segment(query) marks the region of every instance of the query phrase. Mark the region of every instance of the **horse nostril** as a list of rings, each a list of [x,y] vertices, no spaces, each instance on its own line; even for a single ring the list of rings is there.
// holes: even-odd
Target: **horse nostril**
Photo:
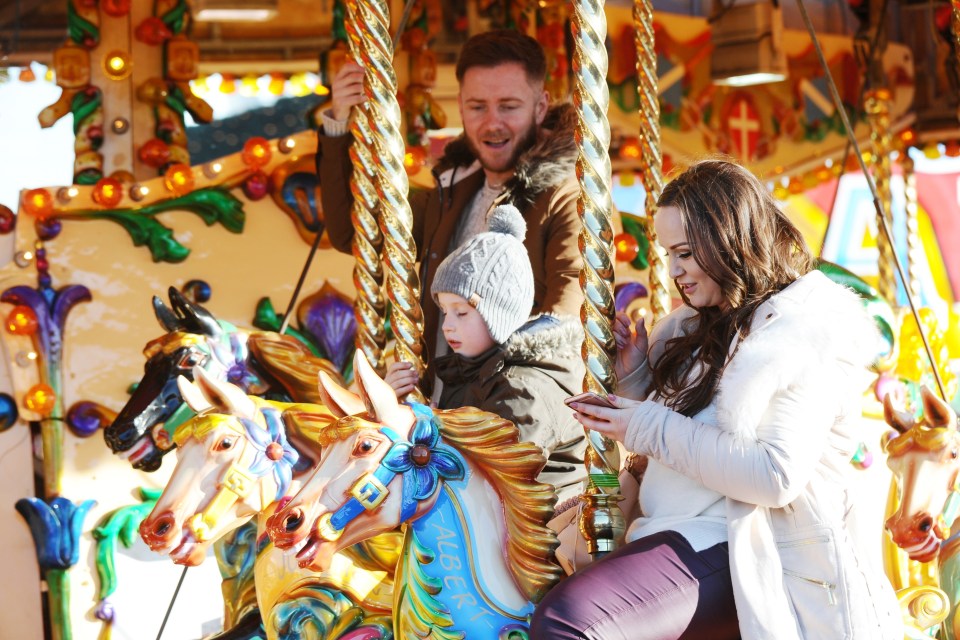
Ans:
[[[285,531],[289,533],[297,530],[303,524],[303,514],[301,510],[297,509],[285,518],[284,523]]]
[[[919,523],[918,527],[921,532],[926,533],[932,529],[933,525],[933,520],[929,515],[923,519]]]
[[[165,535],[169,531],[171,527],[171,523],[166,521],[162,522],[159,522],[156,527],[155,530],[156,535],[161,536]]]

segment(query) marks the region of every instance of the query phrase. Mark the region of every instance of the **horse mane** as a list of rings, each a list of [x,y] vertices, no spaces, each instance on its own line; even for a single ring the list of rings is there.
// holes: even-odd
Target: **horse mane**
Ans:
[[[553,517],[556,498],[554,488],[535,480],[544,465],[543,451],[534,444],[519,440],[519,431],[513,423],[494,414],[470,407],[437,411],[441,436],[486,474],[503,501],[507,538],[508,565],[523,593],[536,604],[562,576],[562,570],[555,560],[554,551],[558,544],[555,533],[545,525]]]
[[[912,450],[917,449],[925,451],[937,451],[943,449],[951,443],[960,440],[960,433],[955,429],[940,427],[931,427],[919,422],[908,430],[887,441],[884,446],[888,456],[897,457],[905,454]]]
[[[266,373],[279,383],[295,401],[321,404],[322,400],[319,393],[317,380],[320,371],[324,371],[342,386],[345,386],[341,374],[330,361],[314,355],[307,346],[297,339],[274,332],[255,331],[250,333],[247,343],[251,353],[262,366]]]

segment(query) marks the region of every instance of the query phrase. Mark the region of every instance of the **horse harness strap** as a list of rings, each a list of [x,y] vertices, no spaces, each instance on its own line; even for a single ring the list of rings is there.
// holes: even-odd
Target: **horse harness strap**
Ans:
[[[194,436],[200,441],[215,428],[226,428],[235,433],[243,444],[243,448],[218,483],[216,493],[204,509],[190,518],[187,523],[199,543],[209,539],[219,520],[235,503],[246,498],[256,484],[256,478],[237,464],[244,459],[249,443],[242,430],[233,422],[215,414],[196,417],[190,428],[180,428],[175,437],[175,441],[179,446],[189,438]]]
[[[326,540],[333,541],[339,538],[348,524],[366,511],[375,511],[389,494],[388,486],[398,473],[389,469],[381,462],[373,472],[366,474],[356,481],[350,490],[351,497],[333,513],[329,512],[323,515],[317,525],[318,534]],[[401,516],[401,523],[413,515],[416,501],[404,501]],[[395,444],[404,440],[390,427],[383,426],[379,430]]]

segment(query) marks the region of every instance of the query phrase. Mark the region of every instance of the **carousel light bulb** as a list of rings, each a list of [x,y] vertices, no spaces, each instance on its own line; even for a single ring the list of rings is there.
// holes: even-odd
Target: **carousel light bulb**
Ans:
[[[245,142],[241,156],[244,163],[248,166],[254,168],[259,168],[269,163],[272,154],[269,142],[264,137],[254,137],[249,139]]]
[[[23,207],[26,213],[39,219],[44,219],[52,213],[53,209],[53,199],[49,191],[45,189],[40,188],[26,191],[23,197]]]
[[[168,168],[164,176],[164,180],[166,188],[178,196],[186,195],[192,191],[194,187],[194,177],[190,166],[182,163],[177,163]]]
[[[114,133],[118,134],[122,134],[126,133],[129,129],[129,121],[121,117],[116,117],[112,122],[111,127]]]
[[[34,366],[37,356],[36,352],[32,351],[18,351],[14,359],[17,366],[25,369]]]
[[[112,208],[119,204],[123,197],[123,186],[121,182],[115,178],[111,177],[106,177],[98,180],[93,189],[91,196],[95,203],[106,208]]]
[[[130,197],[135,201],[142,201],[149,193],[149,188],[144,185],[136,183],[131,186],[130,191]]]
[[[15,305],[7,317],[6,326],[8,332],[14,335],[31,335],[36,332],[38,325],[38,319],[36,314],[33,309],[25,305]]]
[[[70,186],[72,187],[62,187],[58,190],[57,194],[57,198],[60,202],[65,203],[69,202],[78,195],[79,191],[76,187]]]
[[[43,383],[40,383],[33,386],[27,393],[24,399],[25,404],[28,409],[37,413],[44,417],[49,416],[53,411],[56,401],[56,395],[54,391],[50,386]]]
[[[35,257],[32,251],[26,250],[28,251],[20,251],[15,254],[14,259],[15,262],[19,267],[24,268],[29,267]]]
[[[132,64],[127,53],[122,51],[116,50],[107,54],[104,60],[104,70],[107,76],[114,80],[120,80],[126,78],[130,73]]]
[[[212,179],[221,173],[223,167],[220,162],[212,162],[205,165],[203,169],[204,175],[208,178]]]
[[[278,142],[278,149],[283,153],[290,153],[294,148],[296,144],[295,139],[291,137],[287,137]]]

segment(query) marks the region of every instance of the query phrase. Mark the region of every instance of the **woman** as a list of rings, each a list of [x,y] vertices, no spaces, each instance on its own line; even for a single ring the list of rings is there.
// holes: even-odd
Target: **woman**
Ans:
[[[812,269],[812,258],[800,235],[754,176],[734,163],[710,159],[696,164],[665,186],[654,222],[660,244],[668,253],[671,274],[685,304],[656,325],[648,342],[641,322],[633,336],[624,316],[615,323],[621,396],[612,398],[616,409],[578,402],[571,405],[583,426],[602,432],[650,460],[639,494],[641,516],[630,525],[623,548],[570,577],[548,594],[534,615],[530,636],[539,640],[627,640],[693,638],[762,640],[825,639],[899,639],[904,637],[895,598],[881,568],[862,552],[880,532],[870,526],[862,536],[849,480],[856,443],[851,430],[860,414],[860,400],[877,333],[855,295]]]

